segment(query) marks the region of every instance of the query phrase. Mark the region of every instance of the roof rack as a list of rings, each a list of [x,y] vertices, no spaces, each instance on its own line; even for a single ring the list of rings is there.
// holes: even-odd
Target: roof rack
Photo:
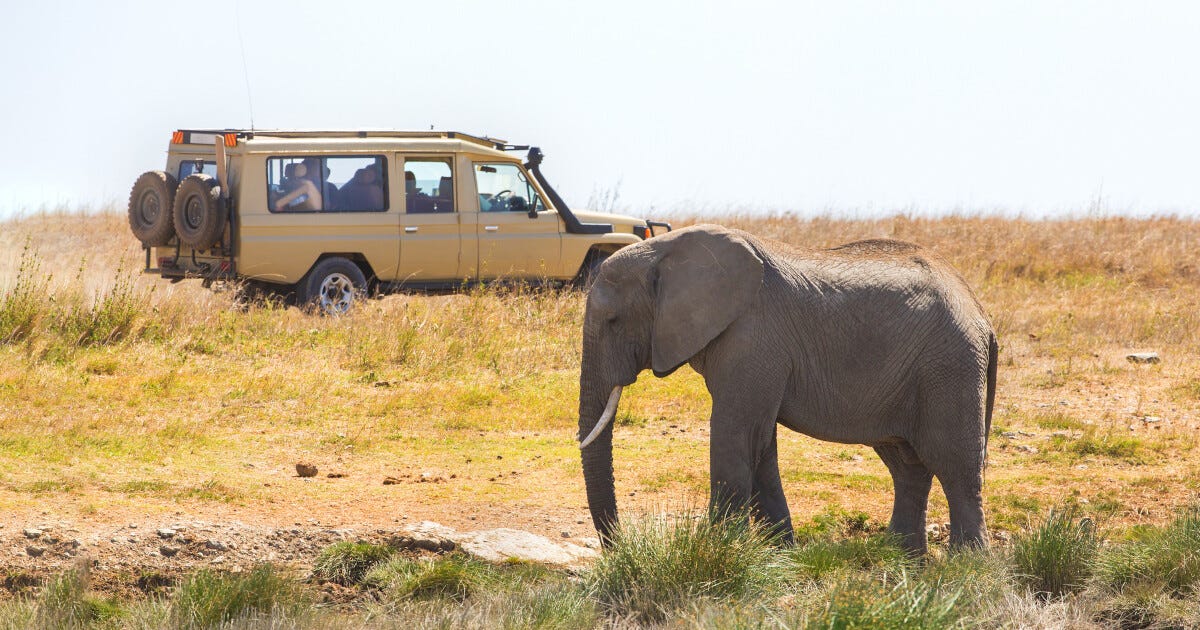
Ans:
[[[191,134],[217,135],[236,134],[238,138],[251,139],[258,137],[297,138],[317,137],[338,138],[432,138],[459,139],[499,150],[527,149],[527,147],[508,144],[505,140],[479,136],[453,131],[359,130],[268,130],[256,129],[252,130],[242,129],[181,129],[176,132],[184,134],[183,144],[189,144]]]

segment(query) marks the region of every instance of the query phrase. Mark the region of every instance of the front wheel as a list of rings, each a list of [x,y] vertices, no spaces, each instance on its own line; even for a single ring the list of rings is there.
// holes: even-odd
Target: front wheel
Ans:
[[[596,251],[589,255],[576,278],[575,283],[577,287],[585,291],[590,289],[599,273],[601,266],[611,255],[610,253]]]
[[[309,273],[301,283],[300,299],[301,305],[310,308],[325,316],[340,316],[349,313],[357,303],[361,302],[366,294],[367,284],[365,276],[362,271],[354,262],[342,257],[332,257],[320,261]]]

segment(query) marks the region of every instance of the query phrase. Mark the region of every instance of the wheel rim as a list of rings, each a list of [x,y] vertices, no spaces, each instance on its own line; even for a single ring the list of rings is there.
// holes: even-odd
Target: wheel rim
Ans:
[[[184,208],[184,216],[185,222],[190,229],[199,229],[203,220],[203,205],[200,199],[197,195],[190,195],[187,199]]]
[[[140,218],[145,225],[153,225],[159,217],[161,210],[160,200],[157,194],[152,191],[145,191],[139,200],[138,209]]]
[[[349,311],[353,303],[355,288],[349,277],[341,273],[334,273],[325,277],[321,285],[319,295],[319,304],[322,311],[332,315],[342,315]]]

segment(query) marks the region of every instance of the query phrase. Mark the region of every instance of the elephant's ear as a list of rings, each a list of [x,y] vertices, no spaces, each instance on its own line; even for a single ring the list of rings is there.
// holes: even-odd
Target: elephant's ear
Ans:
[[[656,266],[655,316],[652,331],[652,369],[657,376],[665,376],[686,362],[720,334],[756,300],[762,283],[764,271],[763,261],[745,240],[729,230],[716,226],[696,226],[662,237],[665,253]]]

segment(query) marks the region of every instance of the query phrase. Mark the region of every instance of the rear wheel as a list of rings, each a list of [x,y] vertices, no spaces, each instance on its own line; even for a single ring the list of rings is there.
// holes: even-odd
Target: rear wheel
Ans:
[[[362,271],[354,262],[342,257],[331,257],[320,261],[309,273],[301,283],[300,300],[302,305],[313,309],[325,316],[340,316],[349,312],[365,298],[367,286],[366,278]]]
[[[131,229],[134,235],[147,247],[166,245],[175,234],[172,213],[178,183],[175,177],[162,171],[148,171],[139,176],[130,193],[128,216]]]
[[[173,212],[174,226],[180,241],[183,245],[197,249],[208,249],[221,240],[225,228],[226,218],[224,207],[220,199],[220,188],[212,176],[200,173],[187,176],[180,184],[174,200]]]

